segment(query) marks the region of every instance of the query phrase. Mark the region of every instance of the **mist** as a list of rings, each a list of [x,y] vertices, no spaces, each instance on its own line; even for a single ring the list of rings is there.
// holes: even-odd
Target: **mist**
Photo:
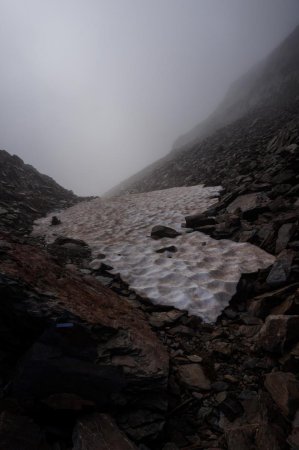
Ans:
[[[100,195],[127,177],[169,152],[176,138],[208,116],[222,99],[231,82],[264,57],[282,41],[299,22],[299,0],[51,0],[0,0],[0,50],[1,60],[0,83],[0,147],[19,156],[42,172],[48,174],[65,187],[81,195]]]

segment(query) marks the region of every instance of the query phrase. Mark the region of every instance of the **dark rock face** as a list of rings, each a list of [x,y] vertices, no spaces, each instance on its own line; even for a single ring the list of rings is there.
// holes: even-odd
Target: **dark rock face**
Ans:
[[[0,150],[0,230],[13,230],[19,233],[30,231],[33,220],[44,215],[52,210],[68,207],[81,200],[73,192],[65,189],[60,186],[51,178],[38,172],[35,168],[23,162],[20,158],[15,155],[12,156],[4,150]]]

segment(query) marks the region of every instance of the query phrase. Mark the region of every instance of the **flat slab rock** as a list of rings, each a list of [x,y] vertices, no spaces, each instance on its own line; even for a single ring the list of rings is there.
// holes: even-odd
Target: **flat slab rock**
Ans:
[[[255,193],[242,195],[238,197],[231,203],[226,208],[229,213],[233,213],[240,209],[244,213],[251,211],[259,211],[264,209],[269,204],[270,200],[266,194],[262,192],[258,192],[260,193]]]
[[[73,450],[109,450],[107,449],[116,450],[137,450],[137,448],[117,426],[113,419],[109,415],[103,414],[94,414],[78,420],[73,433]]]

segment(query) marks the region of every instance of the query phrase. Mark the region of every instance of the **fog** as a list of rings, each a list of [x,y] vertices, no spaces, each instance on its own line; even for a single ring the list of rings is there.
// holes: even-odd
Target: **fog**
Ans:
[[[75,193],[85,195],[102,193],[130,175],[169,152],[176,138],[206,117],[223,97],[230,83],[266,55],[286,37],[299,22],[299,0],[0,0],[0,51],[1,59],[0,82],[0,147],[19,156]]]

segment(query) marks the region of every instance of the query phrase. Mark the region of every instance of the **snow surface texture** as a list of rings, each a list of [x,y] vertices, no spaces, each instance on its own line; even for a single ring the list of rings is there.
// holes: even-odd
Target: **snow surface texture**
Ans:
[[[204,234],[188,230],[181,227],[186,215],[203,211],[216,202],[221,187],[192,186],[175,188],[147,193],[127,195],[105,199],[96,199],[78,204],[57,214],[62,223],[57,226],[50,226],[52,215],[37,221],[34,230],[34,234],[46,236],[47,242],[52,242],[59,235],[82,239],[91,247],[94,259],[101,253],[105,255],[104,263],[113,267],[112,273],[117,274],[138,294],[149,299],[154,303],[170,305],[201,317],[204,321],[213,322],[228,304],[236,289],[241,273],[250,273],[267,267],[274,262],[274,257],[254,246],[246,243],[237,243],[227,240],[215,240]],[[183,233],[175,239],[165,238],[154,241],[150,236],[151,228],[156,225],[167,225]],[[159,253],[155,251],[173,244],[178,250],[174,253],[169,252]]]

